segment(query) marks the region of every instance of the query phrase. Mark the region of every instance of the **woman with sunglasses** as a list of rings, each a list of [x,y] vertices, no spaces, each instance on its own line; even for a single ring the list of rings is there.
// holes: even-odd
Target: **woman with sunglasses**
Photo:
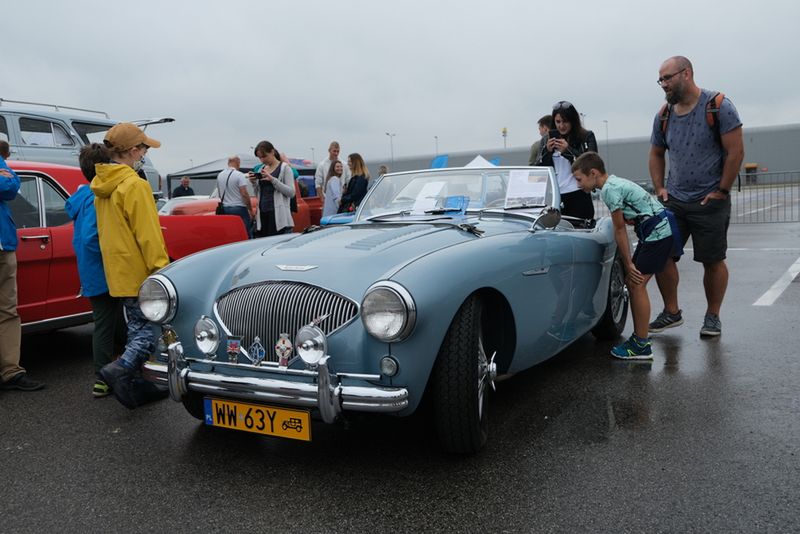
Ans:
[[[543,146],[539,164],[554,167],[559,186],[563,208],[561,214],[586,219],[594,219],[594,207],[590,193],[581,191],[571,170],[572,164],[578,156],[589,151],[598,152],[598,147],[594,133],[583,128],[579,114],[572,103],[565,101],[559,101],[554,105],[552,113],[555,129],[550,130],[546,144]]]

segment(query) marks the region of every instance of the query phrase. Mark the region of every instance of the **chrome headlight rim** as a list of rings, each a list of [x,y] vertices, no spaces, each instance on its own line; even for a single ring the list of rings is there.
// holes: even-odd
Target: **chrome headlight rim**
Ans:
[[[378,339],[385,342],[400,342],[407,338],[413,330],[416,320],[417,311],[415,302],[410,292],[403,286],[396,282],[387,280],[377,282],[370,286],[365,293],[361,303],[360,308],[362,323],[369,334]],[[405,316],[403,325],[396,334],[389,336],[380,335],[379,333],[371,331],[364,314],[365,307],[365,303],[370,294],[378,290],[386,290],[395,295],[402,304],[405,310]]]
[[[142,295],[142,291],[147,283],[156,283],[163,289],[167,297],[167,311],[160,317],[148,317],[142,309],[142,312],[149,321],[158,324],[164,324],[170,322],[175,316],[177,309],[177,292],[172,282],[165,276],[159,274],[155,274],[146,278],[142,283],[139,290],[138,295],[141,310],[141,303],[143,299]]]

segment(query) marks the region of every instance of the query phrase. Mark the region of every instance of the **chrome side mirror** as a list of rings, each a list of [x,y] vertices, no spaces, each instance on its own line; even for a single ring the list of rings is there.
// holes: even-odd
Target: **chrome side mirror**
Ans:
[[[559,210],[554,208],[545,208],[535,220],[531,228],[531,231],[535,231],[538,226],[547,229],[553,229],[558,225],[561,219],[561,215]]]

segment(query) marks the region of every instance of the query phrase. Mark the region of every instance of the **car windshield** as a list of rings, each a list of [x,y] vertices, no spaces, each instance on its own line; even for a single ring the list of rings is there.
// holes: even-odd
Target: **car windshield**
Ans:
[[[385,175],[369,192],[359,209],[357,219],[362,220],[395,215],[418,215],[456,213],[466,210],[532,208],[550,205],[553,185],[552,169],[544,167],[529,167],[519,168],[499,167],[495,168],[466,168],[435,170]]]

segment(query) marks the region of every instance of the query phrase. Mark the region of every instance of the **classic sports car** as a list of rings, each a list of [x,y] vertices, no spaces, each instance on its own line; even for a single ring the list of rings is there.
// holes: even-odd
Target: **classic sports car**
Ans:
[[[589,331],[606,340],[619,336],[627,318],[627,300],[621,259],[617,255],[610,218],[589,221],[559,216],[560,195],[551,169],[534,167],[442,168],[387,175],[367,194],[352,223],[221,247],[178,261],[146,279],[140,290],[140,305],[147,318],[161,325],[160,353],[144,364],[145,378],[168,385],[172,399],[183,403],[189,413],[211,425],[296,439],[311,439],[311,417],[330,423],[357,411],[407,416],[415,412],[424,398],[431,402],[440,444],[445,450],[460,453],[476,452],[487,442],[487,394],[498,375],[510,375],[550,358]]]
[[[90,301],[81,296],[75,254],[72,246],[73,224],[65,209],[65,200],[81,186],[88,183],[78,168],[46,163],[9,160],[9,165],[21,178],[21,188],[16,198],[8,203],[17,227],[19,241],[17,251],[18,311],[21,317],[23,333],[51,330],[92,322]],[[204,249],[246,239],[247,235],[239,217],[231,216],[214,218],[161,216],[160,220],[170,259],[178,259]]]

